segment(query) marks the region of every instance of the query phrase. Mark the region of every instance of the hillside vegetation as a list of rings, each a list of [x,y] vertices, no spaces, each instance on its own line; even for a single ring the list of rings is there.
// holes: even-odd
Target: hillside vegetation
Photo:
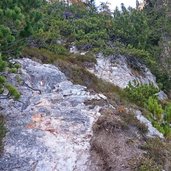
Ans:
[[[49,3],[44,0],[4,0],[0,2],[0,95],[0,99],[11,98],[18,101],[21,95],[19,90],[8,81],[8,74],[17,72],[20,66],[11,60],[21,57],[26,57],[35,58],[45,63],[52,63],[58,66],[73,82],[87,86],[88,88],[104,94],[109,98],[111,104],[118,102],[127,106],[127,103],[136,105],[144,111],[145,115],[160,132],[161,132],[169,142],[171,138],[171,103],[169,99],[166,101],[159,101],[156,95],[161,89],[168,95],[171,89],[171,82],[170,73],[164,63],[161,63],[161,58],[163,54],[163,47],[164,41],[163,37],[170,35],[171,21],[167,14],[168,9],[164,6],[156,8],[156,0],[147,1],[147,3],[143,10],[130,8],[126,9],[123,3],[120,11],[117,7],[112,13],[110,10],[107,3],[103,3],[97,8],[94,0],[86,1],[86,3],[81,1],[66,3],[62,1],[54,1]],[[126,89],[122,90],[111,84],[97,78],[88,72],[84,66],[86,62],[96,64],[95,54],[102,53],[105,58],[111,55],[123,55],[131,57],[135,57],[142,63],[146,65],[157,78],[158,88],[151,85],[129,85]],[[161,168],[164,164],[157,161],[155,155],[156,151],[151,144],[156,143],[152,140],[147,142],[145,148],[152,149],[154,153],[147,154],[151,162],[160,163],[159,165]],[[72,54],[68,51],[72,46],[76,46],[80,52],[88,52],[84,56]],[[140,166],[141,170],[148,170],[151,163],[142,163],[145,165]],[[6,130],[1,123],[0,129]],[[168,145],[162,144],[162,150]],[[160,170],[157,165],[153,170]],[[145,129],[141,124],[139,129]],[[0,130],[3,134],[2,138],[6,132]]]
[[[162,34],[166,32],[169,25],[163,8],[161,11],[147,6],[144,10],[140,11],[132,8],[126,9],[122,3],[120,12],[116,7],[114,12],[110,12],[108,5],[103,2],[99,8],[95,7],[95,1],[87,1],[87,3],[83,3],[79,1],[70,5],[62,2],[48,3],[42,0],[28,0],[28,2],[22,1],[5,0],[5,1],[0,2],[0,14],[2,19],[0,22],[0,34],[1,68],[0,66],[1,72],[10,64],[5,62],[12,58],[17,57],[24,45],[47,49],[58,55],[67,55],[69,47],[73,44],[77,46],[79,50],[90,51],[95,53],[102,52],[106,56],[113,54],[125,54],[131,56],[135,56],[148,65],[157,78],[158,82],[163,90],[167,91],[170,87],[169,77],[166,70],[160,64],[160,52],[161,54],[160,44],[162,40]],[[0,85],[4,87],[3,78]],[[12,68],[16,66],[8,66]]]

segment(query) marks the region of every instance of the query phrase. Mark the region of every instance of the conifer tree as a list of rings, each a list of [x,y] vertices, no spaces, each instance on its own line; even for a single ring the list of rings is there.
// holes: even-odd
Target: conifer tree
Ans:
[[[16,99],[18,99],[20,95],[18,92],[12,85],[8,84],[4,75],[4,74],[7,75],[7,72],[6,67],[9,66],[9,59],[13,58],[18,56],[17,55],[21,50],[21,49],[26,43],[28,37],[33,34],[33,32],[39,29],[40,24],[39,22],[41,18],[41,13],[39,13],[36,9],[46,2],[44,1],[46,0],[2,0],[4,1],[0,1],[0,19],[1,17],[0,24],[0,94],[4,93],[5,88],[8,92],[5,96],[1,95],[3,96],[0,98],[12,97]]]

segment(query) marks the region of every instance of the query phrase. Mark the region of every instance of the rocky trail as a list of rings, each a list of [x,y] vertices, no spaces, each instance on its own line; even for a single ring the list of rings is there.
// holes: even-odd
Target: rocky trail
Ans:
[[[63,171],[82,170],[87,170],[90,155],[89,152],[90,146],[89,142],[92,136],[92,126],[99,116],[100,107],[98,106],[91,109],[83,103],[87,100],[98,99],[105,99],[106,97],[100,94],[90,93],[85,87],[78,85],[74,85],[72,82],[68,81],[64,74],[56,67],[51,65],[45,64],[44,65],[34,62],[29,59],[18,60],[22,67],[21,71],[22,73],[22,81],[17,81],[22,83],[17,83],[13,77],[15,75],[11,75],[11,78],[22,94],[20,101],[23,102],[15,102],[12,100],[2,100],[0,105],[4,108],[3,112],[5,115],[8,132],[4,141],[4,154],[0,161],[0,170],[9,171],[15,170],[28,171],[32,170],[41,171],[61,170]]]

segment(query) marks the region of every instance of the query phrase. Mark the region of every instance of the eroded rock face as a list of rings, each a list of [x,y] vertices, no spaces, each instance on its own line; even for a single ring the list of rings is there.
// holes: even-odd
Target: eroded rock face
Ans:
[[[20,80],[14,73],[10,75],[9,81],[19,89],[22,94],[20,102],[7,99],[1,100],[0,105],[3,109],[1,112],[5,117],[6,125],[8,132],[4,140],[4,152],[0,160],[0,171],[28,171],[32,170],[37,171],[97,171],[103,170],[103,163],[98,163],[94,157],[93,159],[90,147],[92,150],[92,143],[90,146],[90,142],[94,136],[92,130],[93,125],[98,119],[100,115],[100,110],[106,108],[110,107],[112,116],[115,117],[115,108],[108,101],[107,97],[102,94],[97,94],[92,91],[88,91],[85,86],[76,85],[69,81],[63,73],[55,66],[47,64],[41,64],[28,59],[22,59],[17,61],[21,64]],[[121,131],[113,137],[111,137],[111,141],[110,148],[108,148],[108,143],[106,143],[106,137],[102,139],[98,138],[98,142],[105,142],[104,146],[107,151],[114,152],[113,146],[114,147],[122,149],[126,140],[125,133]],[[127,162],[122,162],[135,155],[143,153],[137,147],[133,148],[127,146],[127,151],[134,149],[136,150],[125,159],[125,155],[124,150],[119,151],[120,156],[116,158],[116,171],[120,171],[120,163],[126,163],[122,168],[126,168]],[[105,104],[88,104],[94,101],[101,101]],[[152,129],[151,136],[156,136],[156,130]],[[126,78],[122,77],[123,83]],[[116,123],[117,119],[111,122]],[[127,136],[128,140],[130,135]],[[117,152],[115,155],[118,156]]]
[[[124,56],[122,56],[120,55],[115,57],[115,56],[106,57],[106,58],[101,54],[100,53],[97,57],[97,63],[94,67],[87,69],[92,73],[93,73],[100,78],[101,78],[112,83],[121,88],[125,88],[128,84],[130,82],[136,81],[143,84],[147,84],[151,83],[155,86],[157,86],[156,81],[156,79],[149,69],[147,68],[142,64],[135,58],[130,59]]]
[[[89,151],[90,145],[89,143],[92,136],[92,126],[99,116],[100,107],[96,106],[91,109],[83,103],[87,100],[98,99],[104,98],[104,96],[88,92],[85,87],[78,85],[74,85],[72,82],[68,81],[64,74],[56,67],[48,64],[40,64],[29,59],[24,59],[17,61],[22,65],[21,72],[22,70],[21,79],[18,84],[13,75],[11,75],[11,79],[18,88],[22,94],[20,102],[15,102],[12,100],[2,100],[0,105],[4,108],[3,112],[6,118],[6,124],[8,131],[7,135],[4,141],[4,153],[0,161],[0,171],[28,171],[32,170],[39,171],[56,171],[60,170],[65,171],[87,171],[90,156]]]

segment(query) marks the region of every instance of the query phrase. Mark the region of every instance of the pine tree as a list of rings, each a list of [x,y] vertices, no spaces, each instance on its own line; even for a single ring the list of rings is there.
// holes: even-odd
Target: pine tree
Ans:
[[[39,29],[39,22],[41,18],[41,15],[36,9],[46,2],[43,0],[2,0],[4,1],[0,1],[0,18],[1,16],[0,25],[0,94],[4,93],[4,89],[5,89],[9,92],[4,96],[3,94],[0,98],[6,98],[11,97],[15,99],[19,99],[20,95],[16,88],[9,84],[7,82],[4,76],[4,72],[6,76],[8,72],[6,69],[6,66],[10,66],[9,63],[9,58],[13,57],[17,57],[17,55],[21,50],[21,49],[26,43],[27,37],[31,35],[35,31]]]

